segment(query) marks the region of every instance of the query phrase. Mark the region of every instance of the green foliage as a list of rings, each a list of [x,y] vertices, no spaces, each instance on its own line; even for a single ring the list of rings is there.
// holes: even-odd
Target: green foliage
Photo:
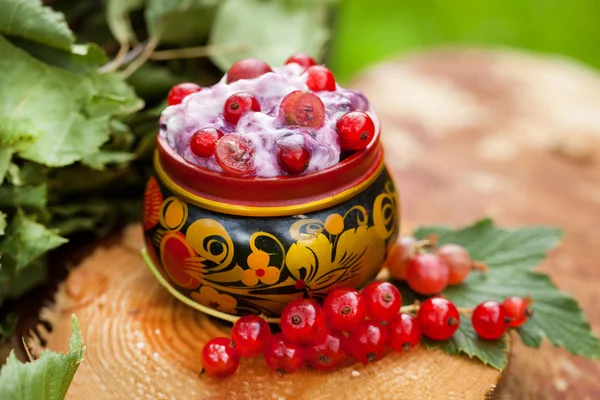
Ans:
[[[85,349],[77,318],[73,314],[72,319],[72,332],[69,352],[65,354],[45,350],[39,358],[33,362],[23,363],[16,358],[14,351],[10,353],[6,363],[0,371],[0,398],[4,400],[63,400],[75,373],[83,359]]]

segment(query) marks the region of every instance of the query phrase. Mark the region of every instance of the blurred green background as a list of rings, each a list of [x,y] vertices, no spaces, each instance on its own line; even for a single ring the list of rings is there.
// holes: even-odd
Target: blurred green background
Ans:
[[[489,46],[507,46],[549,53],[561,53],[583,61],[596,67],[600,67],[600,1],[593,0],[364,0],[344,0],[339,3],[328,61],[339,80],[346,80],[365,67],[378,61],[412,51],[445,45]]]

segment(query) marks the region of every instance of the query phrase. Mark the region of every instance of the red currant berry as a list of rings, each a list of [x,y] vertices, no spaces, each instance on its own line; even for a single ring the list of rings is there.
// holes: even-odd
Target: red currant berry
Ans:
[[[417,319],[423,335],[434,340],[445,340],[450,338],[458,328],[460,323],[460,317],[457,309],[449,300],[439,297],[435,297],[425,300],[421,305],[417,315]]]
[[[512,327],[518,327],[524,324],[528,318],[532,316],[533,314],[532,310],[529,307],[531,303],[531,299],[528,298],[524,299],[520,297],[510,297],[505,299],[502,305],[506,311],[510,319],[509,326]]]
[[[297,175],[302,173],[308,168],[312,154],[305,144],[304,136],[300,135],[288,135],[278,138],[276,148],[279,165],[288,173]]]
[[[190,148],[193,154],[199,157],[209,157],[213,155],[216,143],[223,135],[223,134],[220,130],[212,128],[204,128],[195,132],[192,136],[190,140]]]
[[[256,112],[260,111],[260,106],[257,99],[252,94],[240,92],[232,95],[226,100],[223,113],[224,119],[231,124],[236,125],[241,117],[245,114],[252,111]]]
[[[253,357],[262,354],[266,340],[270,337],[270,328],[268,324],[264,319],[254,315],[248,315],[242,317],[236,321],[232,329],[232,339],[241,357]]]
[[[493,301],[487,301],[478,305],[474,310],[471,318],[473,327],[477,334],[484,339],[493,340],[499,339],[507,330],[510,319],[505,309],[499,302]]]
[[[326,371],[335,369],[343,364],[347,359],[347,355],[345,350],[347,347],[346,343],[347,339],[343,334],[334,331],[330,331],[326,334],[322,335],[318,341],[306,348],[306,362],[315,369]]]
[[[369,145],[373,138],[375,133],[375,126],[370,116],[364,112],[358,111],[351,111],[339,118],[336,125],[338,134],[338,137],[342,150],[354,151],[363,149]]]
[[[463,282],[466,278],[471,270],[473,262],[467,250],[462,246],[454,244],[447,244],[440,247],[436,252],[437,255],[445,261],[449,268],[448,285],[457,285]]]
[[[325,331],[326,325],[326,320],[321,308],[316,301],[309,299],[299,299],[288,303],[282,312],[280,323],[281,330],[285,337],[291,341],[298,344],[309,344],[314,342]]]
[[[396,316],[389,324],[390,342],[390,347],[398,351],[407,351],[419,344],[421,337],[421,330],[416,318],[409,314],[403,313]]]
[[[176,85],[172,87],[168,94],[167,100],[168,106],[176,105],[181,103],[185,97],[193,93],[198,92],[202,90],[202,88],[196,84],[192,83],[182,83]]]
[[[292,373],[297,371],[303,366],[305,359],[305,350],[301,345],[293,343],[284,337],[283,333],[277,333],[270,338],[265,345],[264,356],[267,366],[272,370],[277,372],[281,376],[287,373]]]
[[[231,83],[241,79],[252,79],[260,76],[264,74],[269,72],[273,72],[270,66],[260,60],[252,58],[248,58],[237,61],[230,68],[227,73],[227,77],[226,82]]]
[[[205,372],[214,377],[223,378],[230,376],[237,370],[239,363],[239,355],[238,351],[234,346],[230,339],[222,337],[213,339],[206,343],[202,351],[202,356],[201,361]]]
[[[329,69],[323,66],[319,65],[315,65],[310,67],[306,70],[307,76],[307,85],[310,90],[315,91],[336,91],[336,84],[334,76]]]
[[[331,328],[340,331],[352,331],[363,321],[366,315],[366,307],[364,299],[359,292],[351,288],[337,288],[328,294],[323,303],[323,311],[326,317],[328,323]]]
[[[297,90],[290,93],[283,99],[280,105],[279,114],[284,121],[286,125],[303,127],[316,129],[323,125],[325,118],[325,108],[323,103],[318,96],[309,92]]]
[[[359,361],[364,363],[373,362],[382,359],[385,353],[388,343],[389,336],[387,327],[377,322],[370,320],[365,320],[354,330],[349,335],[347,344],[350,354]]]
[[[439,293],[446,287],[448,282],[449,268],[445,261],[436,255],[432,254],[418,254],[409,261],[406,276],[406,280],[411,289],[418,293],[425,295],[429,295]]]
[[[254,170],[253,156],[254,150],[252,143],[239,133],[230,133],[218,140],[215,147],[215,157],[217,162],[225,172],[235,176],[242,176],[247,175]]]
[[[313,66],[317,64],[315,60],[307,54],[302,52],[297,52],[288,58],[285,64],[295,63],[306,68]]]
[[[400,280],[406,279],[406,272],[409,260],[410,260],[409,256],[411,248],[418,242],[414,237],[408,236],[404,236],[393,246],[386,260],[386,265],[392,278]]]
[[[367,316],[371,319],[377,321],[388,321],[394,318],[397,314],[402,304],[402,299],[400,291],[392,284],[388,282],[376,281],[366,286],[363,290],[362,293],[365,303]]]

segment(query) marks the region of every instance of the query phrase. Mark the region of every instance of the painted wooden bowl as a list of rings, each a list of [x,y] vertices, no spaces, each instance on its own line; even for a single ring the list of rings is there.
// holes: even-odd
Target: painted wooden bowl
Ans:
[[[174,296],[189,305],[211,315],[230,320],[246,314],[261,314],[275,321],[285,305],[296,298],[307,297],[320,300],[335,287],[345,286],[361,288],[376,276],[380,270],[390,247],[395,242],[399,228],[399,200],[392,180],[384,164],[382,148],[378,134],[367,148],[352,155],[335,166],[315,173],[293,177],[263,178],[239,178],[204,169],[185,161],[160,136],[154,161],[155,175],[149,179],[145,190],[143,223],[146,243],[145,259],[157,278]]]

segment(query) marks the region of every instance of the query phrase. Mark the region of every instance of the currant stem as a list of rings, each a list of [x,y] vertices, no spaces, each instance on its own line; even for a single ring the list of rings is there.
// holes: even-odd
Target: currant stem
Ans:
[[[480,271],[485,273],[489,271],[489,267],[485,263],[477,261],[473,261],[472,266],[471,264],[471,269]]]
[[[411,312],[415,313],[419,311],[420,306],[420,302],[417,300],[416,302],[411,305],[404,306],[400,308],[400,313],[411,313]],[[459,313],[467,314],[471,314],[472,313],[474,309],[472,308],[464,307],[466,308],[456,308]]]
[[[231,44],[227,45],[223,44],[211,45],[194,47],[178,49],[174,49],[158,51],[153,52],[149,59],[156,60],[187,59],[188,58],[197,58],[210,56],[216,54],[224,54],[248,51],[250,46],[246,44]]]

